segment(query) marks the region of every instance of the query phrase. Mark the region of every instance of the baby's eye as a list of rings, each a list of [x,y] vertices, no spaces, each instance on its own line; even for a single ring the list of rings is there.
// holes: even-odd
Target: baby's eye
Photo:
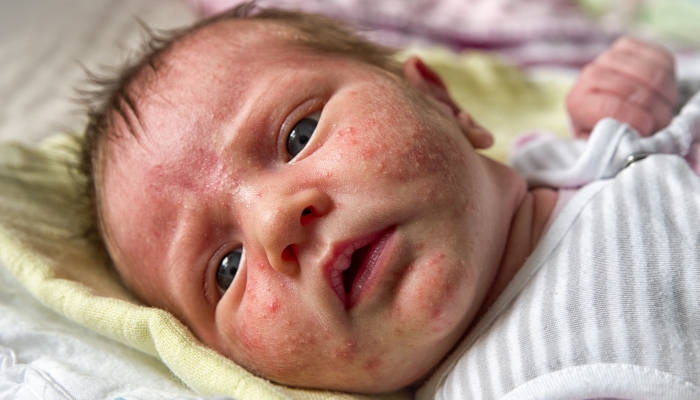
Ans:
[[[298,122],[292,129],[287,139],[286,147],[287,151],[291,158],[293,158],[302,151],[311,138],[316,128],[320,116],[320,112],[316,112]]]
[[[240,266],[243,254],[243,248],[241,247],[232,251],[225,255],[220,262],[217,271],[217,284],[222,291],[226,291],[231,284]]]

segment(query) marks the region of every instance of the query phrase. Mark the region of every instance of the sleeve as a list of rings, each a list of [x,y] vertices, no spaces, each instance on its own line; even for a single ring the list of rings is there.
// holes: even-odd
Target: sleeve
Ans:
[[[613,177],[632,162],[645,157],[650,154],[675,154],[693,162],[700,159],[700,91],[690,99],[668,127],[647,138],[643,138],[628,125],[611,118],[605,118],[596,125],[587,141],[576,140],[548,139],[539,140],[526,144],[523,148],[509,163],[525,177],[530,187],[546,186],[558,188],[577,188],[599,179],[607,179]]]

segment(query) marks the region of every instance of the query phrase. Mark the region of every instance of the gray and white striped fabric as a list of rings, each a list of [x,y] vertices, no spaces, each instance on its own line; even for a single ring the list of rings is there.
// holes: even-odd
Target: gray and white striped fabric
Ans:
[[[613,177],[596,180],[580,189],[556,218],[529,259],[496,303],[428,382],[419,390],[418,399],[579,399],[602,398],[639,399],[700,399],[700,179],[682,158],[675,155],[651,155],[622,169],[627,154],[651,150],[647,144],[622,138],[607,156],[598,158],[605,165],[591,163],[582,180],[591,179],[590,169]],[[656,139],[662,153],[675,146],[682,155],[700,129],[694,104],[663,133],[665,140]],[[606,122],[611,137],[628,136],[627,128]],[[547,174],[540,164],[533,175],[544,185]],[[563,170],[571,170],[581,157]],[[563,175],[557,173],[550,176],[560,179]]]

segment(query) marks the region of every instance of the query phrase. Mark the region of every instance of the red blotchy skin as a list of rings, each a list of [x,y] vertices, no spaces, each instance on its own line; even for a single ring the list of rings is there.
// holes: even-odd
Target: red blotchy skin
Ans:
[[[212,184],[211,179],[212,176],[220,176],[215,172],[221,168],[221,160],[217,153],[200,148],[196,148],[187,150],[191,157],[173,159],[167,166],[161,165],[156,165],[152,167],[146,180],[150,190],[158,190],[164,187],[174,187],[201,195],[206,194],[206,186]]]
[[[280,302],[278,298],[275,298],[269,303],[268,308],[270,314],[275,314],[279,311],[280,307]]]
[[[354,361],[356,355],[356,351],[354,343],[350,342],[345,343],[340,345],[335,351],[334,356],[338,359],[345,361],[350,362]]]
[[[240,321],[256,321],[238,327],[237,331],[238,339],[244,348],[254,370],[259,370],[257,363],[264,360],[264,371],[269,374],[284,374],[291,370],[305,368],[305,363],[295,364],[293,360],[304,360],[297,355],[314,350],[320,337],[318,333],[323,332],[318,328],[308,330],[308,322],[298,320],[294,315],[294,308],[282,303],[277,295],[280,291],[284,292],[285,287],[275,288],[268,286],[249,285],[246,289],[246,298],[239,311],[244,317]],[[268,326],[278,326],[282,320],[286,328],[284,332],[285,337],[279,337],[280,332],[271,330]],[[258,287],[254,292],[250,287]]]
[[[382,362],[380,358],[376,356],[372,356],[371,358],[364,363],[363,364],[363,368],[370,373],[370,374],[375,375],[377,370],[381,367],[382,363]]]

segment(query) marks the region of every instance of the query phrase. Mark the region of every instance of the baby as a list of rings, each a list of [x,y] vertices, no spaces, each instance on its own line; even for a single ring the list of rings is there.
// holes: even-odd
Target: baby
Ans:
[[[184,322],[201,341],[255,373],[282,384],[365,393],[387,392],[423,382],[495,303],[538,245],[558,201],[558,191],[548,188],[530,189],[521,174],[476,152],[493,144],[491,135],[451,100],[447,89],[437,75],[414,56],[399,66],[388,50],[362,40],[337,23],[312,15],[242,6],[158,43],[108,88],[106,102],[93,112],[86,134],[84,154],[100,232],[117,271],[126,286],[145,303],[168,310]],[[585,70],[567,101],[576,133],[586,137],[600,118],[612,115],[646,136],[669,124],[676,101],[673,60],[664,50],[630,39],[620,40]]]

